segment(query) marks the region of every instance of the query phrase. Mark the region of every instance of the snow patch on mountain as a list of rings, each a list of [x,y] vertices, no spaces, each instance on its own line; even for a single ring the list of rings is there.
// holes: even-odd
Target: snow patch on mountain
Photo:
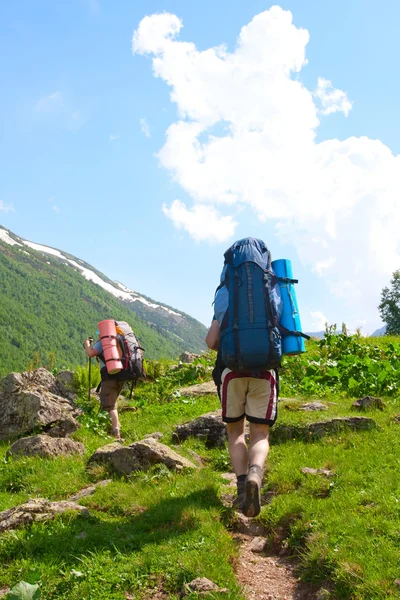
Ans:
[[[22,244],[20,244],[10,237],[7,231],[3,229],[0,229],[0,239],[10,245],[17,245],[22,247]]]
[[[17,245],[23,247],[23,244],[37,251],[52,255],[64,261],[68,265],[73,267],[79,271],[86,279],[96,284],[117,298],[130,302],[140,302],[149,307],[155,310],[160,309],[166,311],[167,313],[181,317],[181,314],[166,307],[152,302],[142,297],[119,282],[115,282],[118,288],[109,283],[105,282],[102,278],[91,270],[83,266],[77,262],[68,258],[59,251],[53,248],[25,240],[20,239],[23,243],[22,245],[11,238],[6,230],[0,228],[0,239],[10,245]]]

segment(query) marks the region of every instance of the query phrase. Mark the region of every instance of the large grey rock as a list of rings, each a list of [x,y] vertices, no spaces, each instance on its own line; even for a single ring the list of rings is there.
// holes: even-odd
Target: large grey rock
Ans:
[[[74,431],[80,426],[75,417],[82,412],[68,399],[61,395],[58,383],[55,377],[45,369],[41,368],[31,372],[21,373],[12,373],[0,381],[0,441],[8,440],[28,434],[36,429],[46,431],[54,427],[53,435],[66,435]]]
[[[308,402],[304,402],[300,400],[294,399],[280,399],[280,402],[283,408],[287,410],[294,411],[312,412],[313,411],[322,411],[329,410],[329,405],[335,405],[335,403],[329,402],[324,403],[317,401]]]
[[[365,410],[371,408],[376,408],[380,410],[384,410],[385,405],[382,399],[370,396],[366,396],[353,403],[353,407],[359,410]]]
[[[195,359],[199,357],[199,355],[186,351],[182,353],[179,358],[180,362],[188,364],[193,363]]]
[[[55,377],[60,395],[64,397],[73,401],[77,396],[74,390],[74,373],[68,370],[64,370],[58,372]]]
[[[221,447],[225,445],[226,439],[226,427],[221,418],[221,410],[207,413],[187,423],[177,426],[173,434],[173,440],[177,443],[183,442],[189,437],[197,437],[205,440],[208,447]]]
[[[7,530],[15,529],[24,525],[33,523],[35,521],[41,521],[53,519],[55,515],[67,511],[76,511],[86,517],[90,516],[87,508],[70,501],[51,502],[42,498],[35,498],[19,506],[0,512],[0,533]]]
[[[43,428],[46,434],[52,437],[58,438],[62,437],[66,437],[77,430],[81,426],[76,419],[72,417],[66,417],[68,418],[61,419]]]
[[[159,440],[163,438],[164,436],[164,434],[160,432],[152,432],[154,433],[146,434],[144,437],[144,439],[147,439],[152,438],[156,440]]]
[[[355,430],[370,430],[377,427],[376,423],[372,418],[358,417],[340,417],[325,421],[311,423],[309,424],[289,425],[277,423],[271,430],[271,437],[272,441],[280,440],[283,441],[291,439],[311,439],[320,438],[327,434],[331,434],[338,433],[346,429]]]
[[[167,446],[159,442],[153,438],[148,438],[134,443],[129,446],[121,446],[121,444],[115,442],[104,446],[98,449],[89,459],[88,464],[95,462],[108,465],[115,472],[128,475],[134,471],[141,470],[147,470],[156,464],[164,464],[171,470],[175,470],[179,471],[185,468],[197,468],[192,462],[183,457]]]
[[[74,441],[68,438],[56,438],[41,434],[33,436],[22,438],[13,443],[7,452],[7,456],[38,456],[42,458],[56,457],[61,455],[82,454],[84,453],[84,447],[82,443]]]
[[[217,389],[215,385],[214,381],[208,381],[203,383],[185,387],[179,389],[181,396],[189,397],[190,396],[200,396],[212,394],[217,395]]]
[[[320,402],[314,401],[315,402],[310,402],[302,404],[301,405],[300,410],[305,412],[318,411],[324,411],[329,409],[329,407],[325,404]]]

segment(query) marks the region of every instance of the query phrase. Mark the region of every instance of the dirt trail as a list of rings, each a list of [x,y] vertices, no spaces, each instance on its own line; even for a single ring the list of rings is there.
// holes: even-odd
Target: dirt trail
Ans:
[[[262,553],[255,553],[251,548],[254,537],[250,535],[238,534],[233,536],[240,544],[240,557],[236,572],[238,581],[242,587],[246,600],[316,600],[316,589],[299,581],[296,575],[296,566],[286,559],[274,556],[268,556]]]
[[[316,588],[300,581],[296,573],[296,563],[286,558],[268,554],[262,550],[265,532],[262,526],[253,520],[238,514],[238,522],[232,534],[233,539],[239,544],[239,557],[236,569],[237,582],[241,585],[246,600],[317,600],[322,597]],[[234,485],[235,477],[232,473],[227,473],[222,476],[230,486]],[[223,494],[223,502],[230,505],[234,497],[234,493]],[[233,487],[228,488],[229,492],[235,492]]]

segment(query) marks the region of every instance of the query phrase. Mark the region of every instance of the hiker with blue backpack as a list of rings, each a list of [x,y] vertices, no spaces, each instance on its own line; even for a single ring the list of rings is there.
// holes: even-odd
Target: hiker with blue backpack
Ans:
[[[252,238],[245,238],[234,243],[224,254],[224,265],[214,301],[214,316],[206,338],[207,347],[218,351],[213,376],[222,405],[222,418],[227,427],[228,447],[232,465],[237,478],[237,497],[234,503],[246,516],[253,517],[259,514],[261,507],[261,490],[264,468],[269,450],[269,429],[276,423],[279,388],[278,372],[283,354],[282,340],[286,340],[291,354],[304,351],[303,337],[309,337],[302,334],[293,284],[298,281],[284,273],[279,276],[274,272],[270,253],[263,241]],[[250,441],[247,447],[245,436],[245,419],[250,423]],[[287,265],[288,261],[274,261]]]

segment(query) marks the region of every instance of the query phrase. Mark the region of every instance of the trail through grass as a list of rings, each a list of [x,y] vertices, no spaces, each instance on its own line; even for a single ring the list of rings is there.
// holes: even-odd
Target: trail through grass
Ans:
[[[343,344],[342,350],[363,346],[357,360],[365,362],[379,350],[383,356],[396,356],[398,340],[371,342],[344,338],[332,340],[331,347],[312,341],[309,359],[318,363],[323,377],[316,380],[310,373],[306,376],[321,393],[307,393],[307,384],[298,375],[306,366],[306,356],[286,361],[282,374],[283,395],[294,397],[299,401],[279,403],[278,424],[304,425],[338,416],[366,416],[376,420],[376,429],[362,432],[344,431],[319,439],[294,439],[283,442],[271,435],[271,447],[263,491],[268,493],[269,503],[265,504],[258,519],[267,528],[270,553],[283,552],[298,559],[302,579],[330,590],[330,597],[342,600],[383,600],[400,598],[400,592],[396,580],[400,579],[400,425],[393,418],[400,413],[400,398],[396,391],[400,368],[395,365],[383,394],[384,410],[355,411],[352,405],[356,397],[349,378],[347,390],[328,374],[331,353],[336,353],[337,368],[348,374],[348,362],[340,363],[338,344]],[[70,513],[49,521],[4,534],[0,537],[0,586],[11,586],[21,580],[39,584],[43,599],[93,600],[133,598],[139,600],[151,598],[158,590],[173,600],[178,600],[184,584],[197,577],[206,577],[228,590],[227,594],[213,594],[210,598],[245,600],[234,575],[239,552],[229,532],[235,517],[233,510],[224,506],[221,497],[224,488],[221,473],[231,470],[227,448],[209,450],[201,440],[189,439],[175,450],[190,458],[196,453],[202,457],[204,468],[178,474],[159,467],[124,478],[115,477],[107,487],[99,487],[93,495],[78,501],[89,509],[89,519]],[[102,465],[86,468],[87,460],[96,448],[110,441],[102,418],[93,407],[86,407],[82,428],[73,437],[85,444],[85,456],[44,460],[36,458],[4,459],[8,444],[0,445],[0,510],[6,509],[38,496],[54,500],[64,499],[83,487],[110,476]],[[211,363],[204,360],[199,365],[182,369],[183,373],[169,370],[169,365],[162,363],[154,367],[154,380],[138,388],[131,404],[135,412],[121,412],[122,427],[127,443],[132,443],[157,430],[163,434],[162,442],[172,446],[172,432],[177,425],[218,407],[218,397],[183,398],[177,392],[179,385],[207,380]],[[329,407],[326,411],[307,413],[299,410],[300,400],[319,399]],[[333,472],[332,478],[302,474],[301,467],[326,468]],[[376,381],[376,374],[369,380],[368,370],[363,385]]]

